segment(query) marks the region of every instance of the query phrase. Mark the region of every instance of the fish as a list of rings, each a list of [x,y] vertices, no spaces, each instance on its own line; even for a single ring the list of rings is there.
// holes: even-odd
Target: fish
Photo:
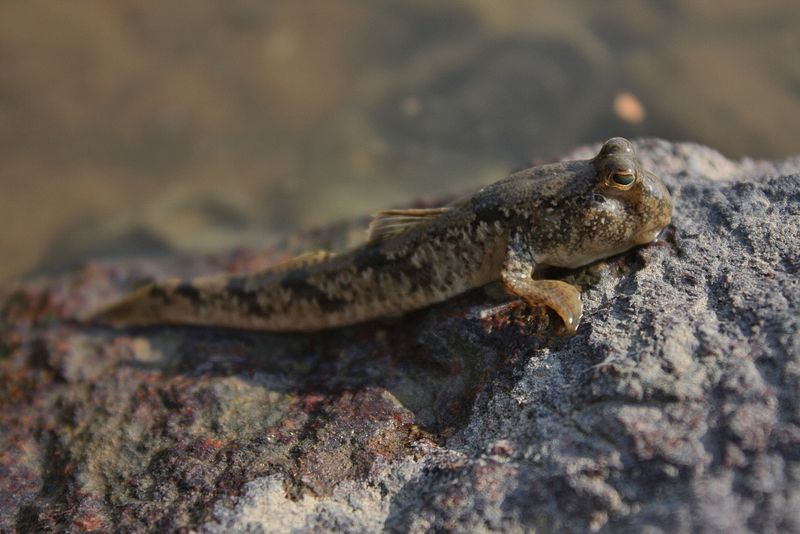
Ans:
[[[661,230],[670,223],[673,208],[671,195],[658,176],[643,168],[630,141],[617,137],[607,140],[594,158],[546,164],[521,170],[446,206],[424,209],[392,209],[375,213],[363,244],[341,253],[314,251],[262,271],[235,275],[226,274],[154,281],[95,313],[94,320],[116,325],[197,325],[277,332],[309,332],[347,326],[383,317],[397,316],[438,303],[475,288],[499,281],[505,291],[532,306],[547,306],[561,318],[567,334],[575,334],[582,319],[581,290],[562,280],[537,278],[544,266],[574,269],[654,241]]]

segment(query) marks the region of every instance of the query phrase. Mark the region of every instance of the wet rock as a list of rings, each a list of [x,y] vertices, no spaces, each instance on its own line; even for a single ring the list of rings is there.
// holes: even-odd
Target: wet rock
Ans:
[[[188,527],[211,532],[307,529],[351,531],[522,530],[792,531],[800,528],[800,157],[778,162],[730,161],[706,147],[649,140],[638,142],[642,159],[663,177],[677,201],[673,224],[661,241],[564,276],[584,288],[585,320],[574,338],[554,336],[558,321],[544,310],[524,310],[483,288],[406,317],[306,336],[279,335],[206,328],[137,328],[114,330],[75,320],[148,278],[261,268],[303,248],[346,243],[356,223],[286,241],[286,249],[250,250],[215,257],[125,261],[91,265],[62,276],[21,283],[2,291],[0,306],[0,529],[131,531]],[[572,154],[588,156],[593,146]]]

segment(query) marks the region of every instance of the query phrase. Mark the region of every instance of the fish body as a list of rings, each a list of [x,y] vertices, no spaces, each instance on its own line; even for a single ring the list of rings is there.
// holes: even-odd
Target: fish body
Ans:
[[[313,331],[349,325],[384,316],[393,316],[419,309],[499,279],[507,291],[534,305],[547,305],[561,316],[569,333],[575,333],[582,313],[579,289],[560,280],[535,280],[534,273],[543,266],[575,268],[652,241],[670,220],[673,201],[659,178],[642,168],[629,141],[613,137],[593,159],[543,165],[520,171],[446,207],[423,210],[390,210],[376,214],[366,243],[343,254],[315,253],[262,272],[202,277],[189,280],[167,280],[150,284],[100,312],[97,319],[118,324],[175,324],[208,325],[281,332]]]

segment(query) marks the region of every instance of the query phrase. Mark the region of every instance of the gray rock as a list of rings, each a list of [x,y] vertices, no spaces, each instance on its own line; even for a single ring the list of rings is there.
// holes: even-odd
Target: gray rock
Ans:
[[[479,290],[396,321],[382,322],[311,336],[282,336],[202,329],[155,328],[112,331],[68,321],[91,304],[124,291],[132,278],[219,269],[220,262],[132,262],[95,266],[63,277],[25,284],[1,300],[2,428],[0,432],[0,527],[140,530],[186,526],[205,532],[335,531],[489,531],[774,532],[800,529],[800,157],[778,162],[733,162],[702,146],[645,139],[637,144],[642,160],[664,178],[675,199],[674,221],[662,241],[564,276],[584,288],[585,320],[574,338],[553,337],[548,312],[516,310]],[[280,250],[245,258],[250,265],[271,260]],[[330,240],[332,236],[312,235],[305,242]],[[592,146],[572,155],[590,155]]]

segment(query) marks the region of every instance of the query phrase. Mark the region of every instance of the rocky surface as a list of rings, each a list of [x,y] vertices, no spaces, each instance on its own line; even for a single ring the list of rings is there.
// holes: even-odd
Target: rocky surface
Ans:
[[[308,336],[274,335],[217,329],[147,328],[115,330],[75,320],[147,278],[221,271],[239,272],[266,266],[302,248],[346,242],[353,226],[344,225],[289,241],[280,249],[240,251],[215,257],[125,261],[90,265],[59,277],[26,282],[3,290],[0,304],[0,530],[136,531],[185,527],[208,532],[333,529],[344,531],[526,531],[799,531],[800,520],[800,157],[780,162],[732,162],[706,147],[649,140],[638,143],[642,159],[662,176],[676,198],[675,218],[663,241],[563,276],[584,288],[585,319],[575,337],[554,337],[556,321],[545,310],[525,310],[484,288],[403,318]],[[590,156],[591,146],[571,155]]]

